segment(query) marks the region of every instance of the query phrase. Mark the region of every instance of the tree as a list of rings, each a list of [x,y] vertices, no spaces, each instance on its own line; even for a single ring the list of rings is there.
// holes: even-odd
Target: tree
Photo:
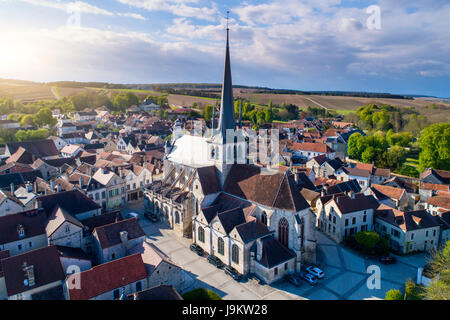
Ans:
[[[450,170],[450,123],[441,123],[439,124],[434,124],[429,126],[424,129],[419,139],[419,143],[421,150],[419,158],[419,171],[423,172],[426,168],[430,168],[446,170]]]
[[[361,245],[364,249],[369,250],[374,249],[376,245],[380,242],[381,238],[380,238],[379,234],[374,231],[361,231],[356,234],[355,237],[356,242]]]
[[[385,296],[385,300],[403,300],[403,295],[400,290],[396,289],[392,289],[388,291],[387,291]]]
[[[360,132],[356,132],[351,135],[348,142],[348,154],[350,158],[359,160],[361,158],[362,152],[360,149],[361,143],[363,137]]]
[[[35,126],[34,119],[33,115],[26,115],[21,119],[20,124],[21,127],[28,126]]]
[[[272,123],[274,118],[274,115],[273,110],[271,106],[270,105],[268,109],[265,109],[265,122],[268,123]]]
[[[57,122],[56,118],[53,117],[52,112],[49,108],[43,108],[35,115],[33,120],[35,124],[39,127],[41,127],[45,125],[50,125],[48,126],[53,127]]]
[[[421,300],[421,295],[419,287],[416,284],[412,279],[408,279],[405,283],[405,291],[406,299],[411,300]]]
[[[447,241],[445,245],[442,249],[434,251],[432,254],[432,259],[430,263],[430,267],[433,278],[431,284],[427,287],[424,288],[424,298],[428,300],[450,300],[450,241]]]
[[[139,105],[139,100],[137,96],[132,93],[128,92],[126,93],[121,93],[117,94],[113,97],[112,102],[113,110],[121,112],[123,112],[128,108],[133,105]]]
[[[366,163],[371,163],[377,157],[377,153],[376,149],[371,146],[368,146],[361,156],[361,160]]]
[[[212,119],[213,107],[214,109],[213,105],[208,105],[204,108],[203,112],[203,116],[205,120],[206,121],[210,121]]]

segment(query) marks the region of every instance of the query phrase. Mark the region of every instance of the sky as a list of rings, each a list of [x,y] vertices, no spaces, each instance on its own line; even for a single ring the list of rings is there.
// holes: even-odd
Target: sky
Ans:
[[[0,0],[0,77],[44,82],[65,80],[119,83],[220,83],[223,76],[226,30],[226,12],[230,10],[229,19],[232,72],[234,84],[284,89],[382,92],[450,97],[450,0],[251,0],[243,1],[165,0]]]

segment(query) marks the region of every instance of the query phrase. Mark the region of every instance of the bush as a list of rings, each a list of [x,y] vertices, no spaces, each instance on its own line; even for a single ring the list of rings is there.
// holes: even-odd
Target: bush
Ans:
[[[355,236],[355,238],[356,242],[360,245],[363,251],[367,252],[371,252],[380,241],[381,239],[379,235],[374,231],[366,232],[368,231],[361,231],[363,232],[358,232]]]
[[[403,296],[400,290],[396,289],[392,289],[387,292],[386,291],[385,300],[403,300]]]
[[[211,290],[203,288],[198,288],[193,290],[182,295],[183,299],[186,300],[222,300],[220,296],[218,294]]]
[[[420,288],[413,280],[409,279],[408,279],[405,284],[405,290],[406,298],[409,300],[421,300]]]

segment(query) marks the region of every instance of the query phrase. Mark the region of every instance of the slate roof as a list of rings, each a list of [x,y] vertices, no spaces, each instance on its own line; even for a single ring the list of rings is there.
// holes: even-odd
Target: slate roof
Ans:
[[[288,210],[296,212],[310,207],[309,205],[300,193],[296,187],[291,174],[287,172],[283,172],[279,171],[273,174],[261,174],[261,169],[255,166],[235,164],[231,169],[226,180],[224,187],[224,191],[235,196],[264,205],[275,208]]]
[[[33,141],[17,142],[7,143],[6,145],[11,155],[16,152],[19,147],[22,147],[35,156],[39,158],[46,157],[58,156],[60,154],[53,140],[49,139],[50,140],[39,140]]]
[[[56,246],[52,245],[34,250],[8,258],[1,260],[2,267],[5,279],[6,288],[8,296],[10,296],[49,284],[57,281],[61,281],[65,279],[64,271],[61,264]],[[29,287],[24,284],[25,277],[22,268],[25,262],[28,266],[34,265],[35,284],[33,287]]]
[[[262,246],[262,257],[258,262],[267,268],[272,268],[285,262],[291,259],[296,257],[295,253],[291,250],[282,245],[278,240],[272,237],[268,237],[261,240]]]
[[[2,245],[24,239],[46,234],[45,233],[45,227],[46,217],[45,213],[41,210],[29,210],[31,211],[21,212],[0,217],[0,245]],[[19,238],[18,228],[19,225],[22,225],[25,231],[25,238]]]
[[[6,161],[6,163],[12,163],[16,162],[26,164],[32,164],[34,161],[35,156],[24,148],[23,147],[19,147],[14,153],[11,153],[11,155]]]
[[[215,166],[210,166],[206,167],[201,167],[197,169],[197,172],[202,189],[204,194],[206,195],[214,193],[221,191],[220,183],[217,175]]]
[[[88,228],[91,232],[97,227],[98,227],[114,223],[115,222],[124,220],[119,210],[114,212],[109,212],[96,216],[83,220],[83,225]]]
[[[359,184],[356,179],[351,179],[351,180],[344,182],[338,183],[328,187],[326,190],[326,194],[332,194],[344,192],[349,192],[351,191],[355,193],[359,193],[362,190]]]
[[[83,213],[94,210],[101,209],[101,208],[98,204],[78,190],[72,190],[70,191],[62,192],[50,195],[38,197],[37,201],[49,216],[53,211],[56,206],[63,208],[68,212],[74,216]]]
[[[80,289],[74,288],[68,290],[70,300],[87,300],[102,294],[138,281],[146,278],[147,274],[141,255],[139,253],[96,266],[89,270],[80,273],[75,276],[80,276]],[[68,282],[73,281],[72,278],[76,275],[70,275],[67,279]]]
[[[0,189],[10,189],[10,184],[14,184],[15,187],[19,186],[24,185],[28,182],[34,183],[35,182],[37,177],[38,177],[42,178],[42,174],[41,171],[35,170],[27,172],[22,172],[6,174],[1,175],[0,184]]]
[[[268,229],[266,225],[255,219],[255,220],[243,223],[235,227],[243,242],[246,243],[257,239],[267,235],[271,233],[269,229]]]
[[[223,212],[219,213],[217,216],[223,227],[226,233],[227,234],[228,234],[232,231],[235,226],[242,224],[246,222],[245,216],[243,210],[240,208],[236,208]]]
[[[371,195],[367,196],[363,194],[355,194],[353,199],[347,195],[343,195],[335,197],[334,201],[335,201],[338,208],[342,214],[350,213],[352,212],[371,209],[375,209],[378,207],[378,203],[376,199]]]
[[[120,232],[124,231],[128,231],[128,240],[130,240],[145,236],[145,233],[136,218],[128,219],[101,226],[95,228],[94,231],[97,235],[99,243],[102,249],[105,249],[117,245],[121,243]]]
[[[63,246],[57,245],[57,247],[60,257],[72,258],[82,260],[86,260],[91,261],[90,257],[80,248],[78,248]]]

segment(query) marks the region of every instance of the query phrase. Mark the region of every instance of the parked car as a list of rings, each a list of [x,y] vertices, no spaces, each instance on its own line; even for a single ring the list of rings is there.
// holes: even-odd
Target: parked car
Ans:
[[[317,277],[309,273],[305,272],[301,272],[300,271],[299,276],[310,284],[313,285],[317,284],[318,281]]]
[[[190,246],[190,250],[196,253],[198,254],[196,255],[203,256],[204,254],[204,252],[202,248],[196,244],[191,244]]]
[[[306,269],[307,272],[317,277],[318,279],[322,279],[324,276],[324,272],[320,269],[314,266],[308,266]]]
[[[294,274],[289,274],[285,276],[285,279],[289,282],[296,286],[300,286],[301,284],[301,279],[298,275]]]
[[[228,275],[232,277],[234,280],[239,281],[242,279],[242,275],[240,275],[237,271],[237,270],[230,266],[225,266],[224,268],[224,272]]]
[[[222,261],[218,258],[212,255],[209,255],[207,259],[209,263],[210,263],[214,265],[218,268],[220,269],[224,267],[224,265]]]
[[[391,256],[383,256],[379,258],[379,261],[384,264],[392,264],[396,263],[396,258]]]
[[[147,212],[145,212],[144,215],[147,219],[154,223],[159,221],[158,217],[153,213]]]
[[[127,214],[127,218],[134,218],[139,219],[139,214],[135,212],[131,212]]]

